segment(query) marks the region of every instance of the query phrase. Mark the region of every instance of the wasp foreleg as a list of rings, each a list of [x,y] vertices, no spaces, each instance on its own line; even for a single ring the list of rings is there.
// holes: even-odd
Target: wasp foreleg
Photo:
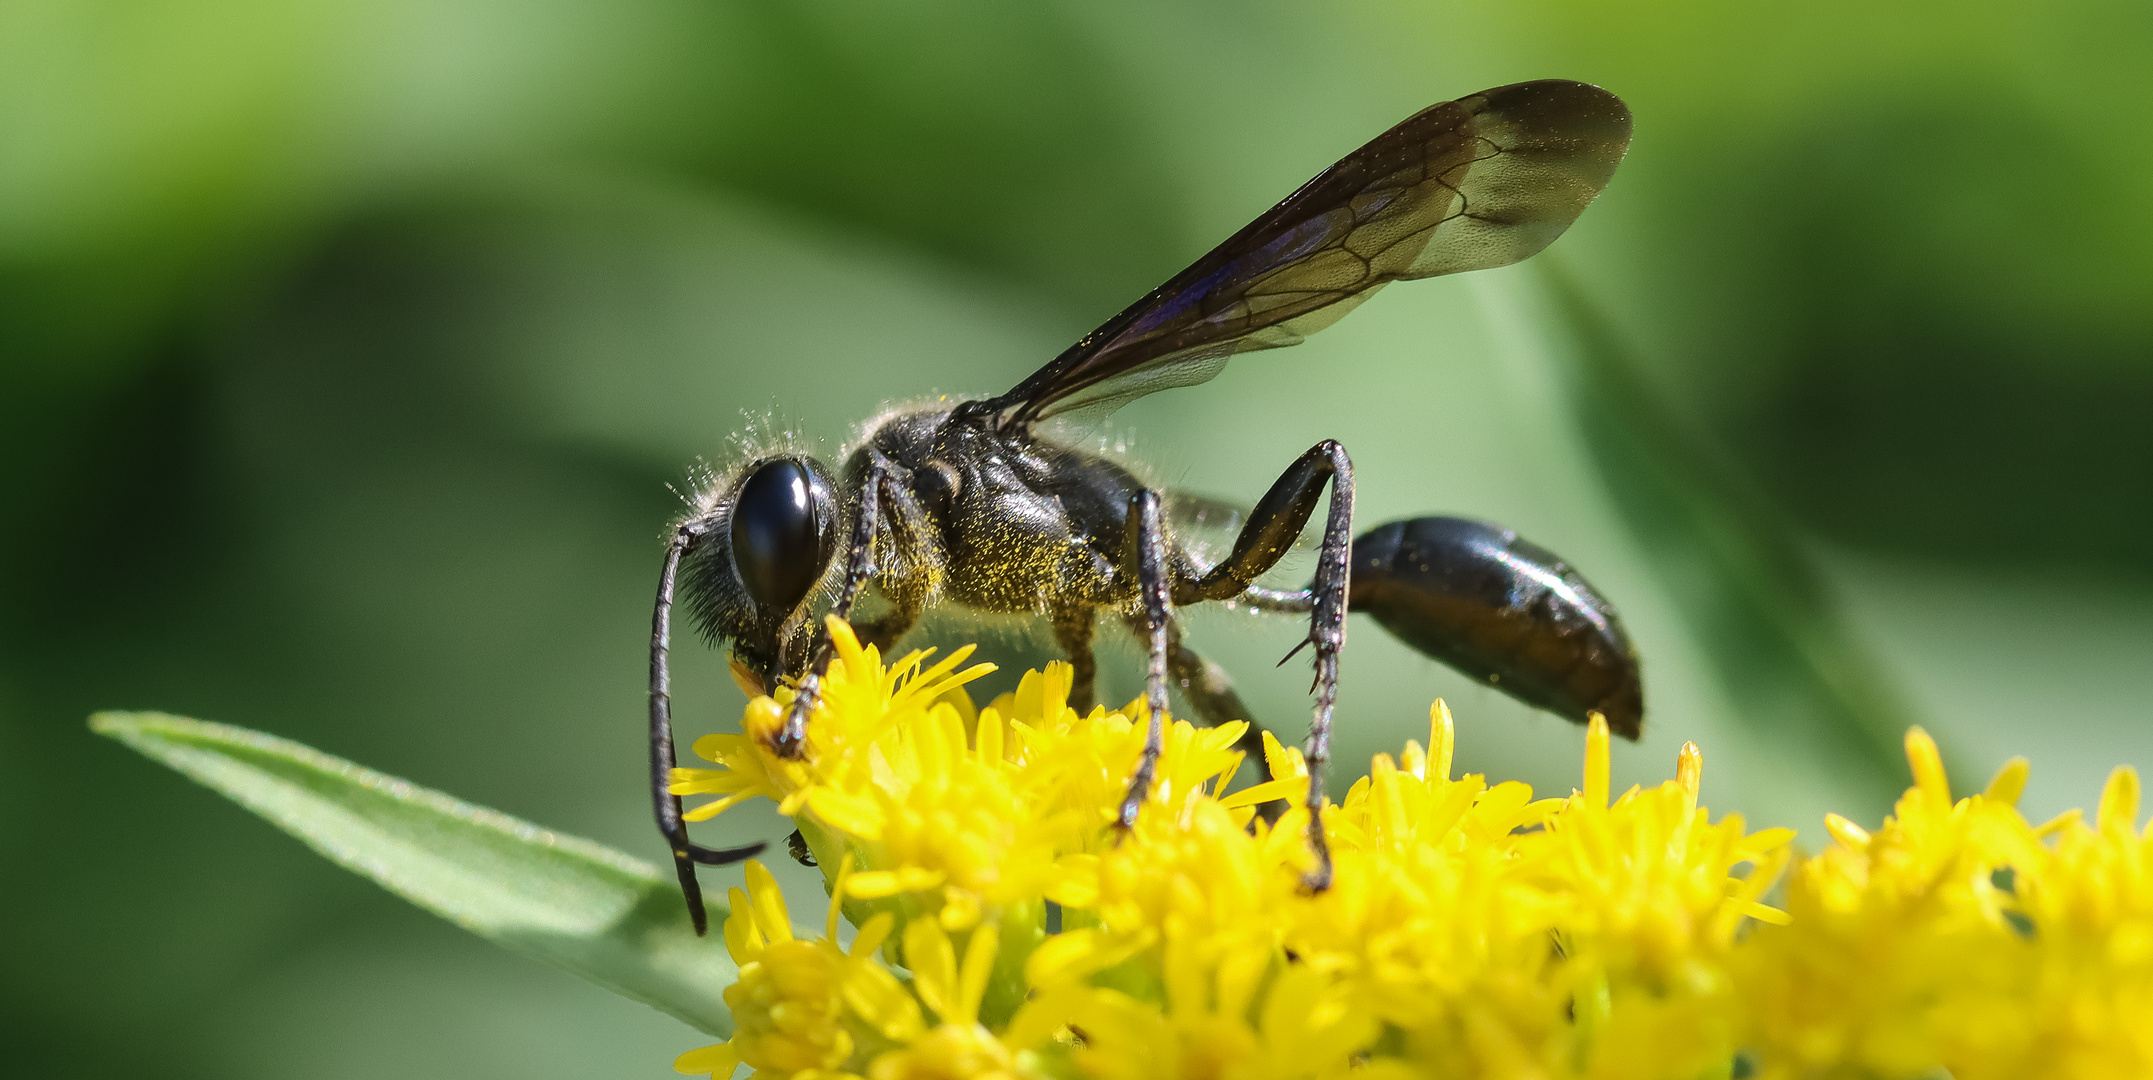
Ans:
[[[654,607],[649,690],[649,725],[652,795],[657,825],[669,844],[696,935],[707,932],[707,917],[694,865],[724,865],[745,859],[763,850],[760,843],[729,849],[709,849],[688,840],[680,798],[669,791],[677,757],[671,729],[668,659],[670,620],[679,561],[712,524],[705,519],[681,524],[667,549]]]
[[[874,555],[884,489],[889,479],[889,463],[878,454],[870,458],[860,488],[852,536],[845,560],[845,577],[828,614],[840,619],[847,618],[864,585],[877,573]],[[821,680],[833,654],[833,646],[826,622],[812,631],[815,644],[784,722],[771,744],[779,757],[798,758],[804,754],[807,719],[819,697]]]

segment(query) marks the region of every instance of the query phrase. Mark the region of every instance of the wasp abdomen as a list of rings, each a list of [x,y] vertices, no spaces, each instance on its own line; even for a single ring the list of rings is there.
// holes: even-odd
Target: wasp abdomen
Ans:
[[[1382,524],[1353,542],[1349,610],[1369,613],[1388,631],[1421,652],[1532,705],[1582,723],[1591,711],[1602,712],[1614,732],[1635,739],[1641,730],[1643,705],[1636,654],[1612,607],[1577,572],[1552,553],[1503,528],[1462,518],[1426,517]]]

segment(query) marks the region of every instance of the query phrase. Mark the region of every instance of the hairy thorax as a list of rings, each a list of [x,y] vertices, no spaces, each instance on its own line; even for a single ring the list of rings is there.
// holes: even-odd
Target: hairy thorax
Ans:
[[[899,591],[931,590],[934,595],[981,611],[1053,613],[1081,607],[1120,606],[1135,594],[1118,570],[1129,500],[1143,486],[1130,472],[1113,462],[1025,434],[992,430],[987,424],[942,409],[890,416],[877,426],[851,466],[864,470],[867,455],[878,451],[894,466],[892,479],[910,495],[923,521],[909,523],[888,517],[877,546],[888,575],[906,580],[885,582]]]

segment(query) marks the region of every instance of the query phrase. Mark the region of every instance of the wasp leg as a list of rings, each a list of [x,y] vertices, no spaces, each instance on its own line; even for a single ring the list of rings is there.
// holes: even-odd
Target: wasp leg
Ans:
[[[855,633],[863,646],[874,646],[885,658],[890,656],[896,643],[916,625],[925,607],[924,602],[915,602],[908,596],[890,596],[895,607],[880,618],[854,623]]]
[[[1228,557],[1197,580],[1178,583],[1172,599],[1178,604],[1240,598],[1248,602],[1298,606],[1298,595],[1254,588],[1254,581],[1278,562],[1306,524],[1327,481],[1330,487],[1327,517],[1307,608],[1311,616],[1309,634],[1293,652],[1311,644],[1315,648],[1312,722],[1304,752],[1311,779],[1307,797],[1309,841],[1317,866],[1302,879],[1308,890],[1328,889],[1333,871],[1321,819],[1330,736],[1338,679],[1338,657],[1345,641],[1353,486],[1351,461],[1340,443],[1326,439],[1301,456],[1274,484],[1252,512]]]
[[[1245,722],[1247,726],[1235,745],[1247,758],[1256,762],[1265,779],[1274,779],[1264,752],[1264,730],[1240,699],[1226,670],[1185,646],[1179,620],[1172,620],[1169,625],[1167,662],[1170,681],[1205,724],[1214,727],[1237,721]],[[1267,822],[1275,822],[1285,808],[1284,801],[1274,800],[1258,805],[1258,812]]]
[[[649,693],[649,726],[652,794],[656,821],[672,852],[678,876],[697,936],[707,933],[707,916],[694,865],[722,865],[742,861],[763,849],[762,843],[727,849],[710,849],[692,843],[687,836],[680,798],[670,792],[671,777],[677,760],[671,727],[668,656],[671,612],[679,561],[713,524],[706,519],[681,524],[667,549],[654,606]]]
[[[1122,829],[1132,828],[1143,800],[1148,797],[1163,744],[1163,727],[1167,710],[1169,618],[1171,600],[1161,519],[1160,499],[1156,491],[1144,490],[1132,495],[1125,533],[1123,556],[1123,572],[1133,569],[1138,586],[1138,614],[1148,658],[1147,695],[1149,722],[1143,751],[1116,819]]]
[[[1184,645],[1182,629],[1177,619],[1169,622],[1167,648],[1167,667],[1171,685],[1182,692],[1184,698],[1206,725],[1215,727],[1235,721],[1249,721],[1250,729],[1236,745],[1246,752],[1261,756],[1261,734],[1234,689],[1231,678],[1224,669]]]
[[[846,577],[828,614],[845,620],[864,585],[875,576],[874,545],[881,522],[880,509],[889,474],[889,463],[878,454],[870,459],[861,487],[851,543],[845,560]],[[834,649],[826,622],[817,625],[813,632],[814,647],[783,725],[773,740],[773,749],[781,758],[799,758],[804,754],[806,721],[819,696],[822,676],[831,660]]]
[[[1090,714],[1096,702],[1096,676],[1097,666],[1093,646],[1096,630],[1095,609],[1088,607],[1073,607],[1056,611],[1052,617],[1053,631],[1057,642],[1074,670],[1067,703],[1079,716]]]
[[[880,487],[887,523],[883,530],[886,554],[892,554],[895,565],[880,567],[875,580],[876,588],[891,603],[891,609],[876,619],[854,623],[854,629],[862,645],[874,645],[886,659],[898,641],[916,625],[926,608],[942,557],[931,520],[910,489],[893,477],[886,477]]]
[[[1309,614],[1313,608],[1315,594],[1313,589],[1281,590],[1252,586],[1231,598],[1231,602],[1254,611],[1285,614]]]
[[[1262,729],[1235,691],[1231,677],[1223,668],[1185,646],[1179,621],[1175,620],[1169,624],[1167,663],[1170,681],[1206,725],[1214,727],[1237,721],[1246,722],[1248,726],[1236,743],[1237,748],[1264,767]]]
[[[1223,668],[1185,646],[1180,620],[1169,617],[1167,625],[1166,665],[1169,687],[1180,691],[1192,710],[1206,726],[1216,727],[1236,721],[1247,721],[1248,728],[1236,743],[1237,749],[1263,764],[1262,730],[1235,691],[1231,677]],[[1128,619],[1129,630],[1141,639],[1148,640],[1148,621],[1141,616]]]

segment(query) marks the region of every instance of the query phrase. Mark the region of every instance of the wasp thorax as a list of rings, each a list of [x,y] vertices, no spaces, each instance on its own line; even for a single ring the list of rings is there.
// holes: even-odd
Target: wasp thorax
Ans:
[[[818,504],[821,493],[813,473],[801,462],[781,457],[759,465],[740,487],[731,518],[730,539],[736,570],[748,594],[763,614],[790,613],[807,595],[821,575],[825,558],[823,507]]]

